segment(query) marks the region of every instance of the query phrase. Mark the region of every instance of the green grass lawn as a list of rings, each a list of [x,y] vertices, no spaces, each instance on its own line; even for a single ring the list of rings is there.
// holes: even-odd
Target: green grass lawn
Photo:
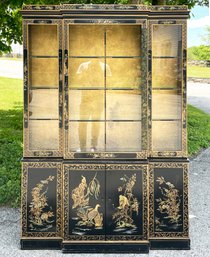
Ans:
[[[20,162],[22,154],[22,79],[14,79],[4,78],[0,77],[0,205],[18,206],[20,201],[20,174],[21,166]]]
[[[210,67],[206,67],[194,66],[188,65],[187,70],[187,75],[188,77],[203,78],[210,78]]]
[[[20,162],[22,155],[22,84],[22,80],[5,78],[0,77],[0,205],[18,206],[20,202],[20,188],[21,166]],[[188,146],[189,154],[192,155],[209,146],[210,144],[210,116],[195,107],[188,106]]]

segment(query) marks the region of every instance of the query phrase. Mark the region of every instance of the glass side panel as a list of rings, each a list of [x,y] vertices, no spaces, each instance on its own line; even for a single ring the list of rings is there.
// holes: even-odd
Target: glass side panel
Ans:
[[[107,90],[106,93],[106,119],[109,120],[141,120],[141,98],[140,91],[138,90]]]
[[[107,26],[106,35],[106,55],[109,56],[140,56],[141,54],[141,28],[140,26],[120,25],[109,25],[111,26]]]
[[[48,25],[44,24],[46,25],[29,25],[28,30],[29,28],[29,37],[30,55],[35,56],[58,56],[58,42],[57,29],[57,25]]]
[[[69,58],[69,88],[100,88],[104,87],[105,62],[104,59],[96,58],[88,58],[90,59],[82,58]]]
[[[155,151],[172,151],[181,150],[182,139],[181,128],[181,122],[179,121],[153,121],[152,124],[152,149]]]
[[[58,119],[58,89],[39,89],[35,90],[30,90],[29,95],[29,117],[32,118],[51,118]]]
[[[59,71],[58,66],[58,59],[56,58],[34,58],[30,59],[30,64],[29,75],[30,83],[31,87],[58,87],[58,82],[59,78],[58,71]]]
[[[107,122],[106,125],[106,150],[108,151],[115,152],[119,152],[126,151],[124,152],[140,151],[141,149],[141,122]]]
[[[105,98],[104,90],[69,90],[69,119],[72,120],[104,120],[105,118],[104,103],[104,96]]]
[[[84,152],[105,151],[105,123],[103,122],[70,122],[69,127],[69,151]]]
[[[152,44],[152,50],[153,56],[174,56],[179,57],[181,56],[182,46],[182,26],[180,25],[153,25],[153,29],[152,36],[153,37]]]
[[[181,119],[182,109],[182,101],[181,94],[176,90],[153,90],[152,103],[152,115],[153,119]]]
[[[107,58],[106,63],[106,88],[117,88],[140,89],[141,79],[141,60],[138,58]]]
[[[155,88],[172,88],[177,87],[180,85],[182,77],[181,65],[180,60],[176,58],[174,59],[166,59],[168,58],[162,59],[154,59],[153,57],[152,64],[152,87]]]
[[[104,46],[104,26],[82,25],[70,25],[69,28],[69,55],[72,56],[104,56],[105,47]]]
[[[46,120],[29,120],[29,149],[32,150],[58,150],[59,146],[59,126],[58,121]]]

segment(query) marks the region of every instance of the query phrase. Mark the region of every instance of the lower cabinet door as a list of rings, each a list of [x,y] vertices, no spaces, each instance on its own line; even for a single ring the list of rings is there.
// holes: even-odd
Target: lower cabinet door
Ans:
[[[147,165],[111,164],[107,164],[106,167],[106,240],[114,241],[120,241],[124,240],[128,241],[137,240],[147,240],[147,227],[148,217],[147,212],[148,212],[147,189]]]
[[[90,241],[105,240],[105,165],[97,164],[64,164],[64,241]]]
[[[61,208],[62,172],[62,164],[58,162],[41,162],[30,161],[26,162],[23,162],[22,169],[22,200],[21,198],[22,206],[21,205],[22,213],[22,233],[21,237],[22,243],[22,248],[33,247],[33,242],[28,240],[39,239],[51,239],[56,238],[61,239],[61,223],[62,217]],[[36,246],[39,247],[39,243],[36,242]],[[27,242],[23,240],[27,238]],[[45,246],[42,244],[43,248]]]
[[[149,163],[150,189],[150,194],[149,213],[150,219],[149,226],[150,236],[149,234],[150,239],[171,239],[169,238],[177,239],[188,238],[188,170],[188,163],[174,162],[160,162],[155,163]]]

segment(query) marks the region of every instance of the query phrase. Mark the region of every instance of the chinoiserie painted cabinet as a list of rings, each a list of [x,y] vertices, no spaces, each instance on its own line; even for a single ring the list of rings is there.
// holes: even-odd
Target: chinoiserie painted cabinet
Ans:
[[[151,249],[189,249],[190,245],[188,230],[188,172],[186,120],[186,21],[189,13],[186,6],[103,5],[77,5],[66,4],[55,6],[24,6],[21,12],[23,17],[24,67],[24,152],[22,174],[22,224],[21,249],[35,249],[40,248],[61,249],[65,252],[147,252]]]

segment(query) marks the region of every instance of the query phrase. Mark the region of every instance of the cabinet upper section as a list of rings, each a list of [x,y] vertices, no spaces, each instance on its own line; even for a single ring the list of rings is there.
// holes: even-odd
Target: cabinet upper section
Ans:
[[[23,16],[24,74],[24,157],[63,157],[67,159],[78,158],[85,159],[89,158],[144,159],[148,157],[186,157],[186,20],[188,13],[186,6],[99,5],[65,5],[55,6],[24,6],[21,12]]]

